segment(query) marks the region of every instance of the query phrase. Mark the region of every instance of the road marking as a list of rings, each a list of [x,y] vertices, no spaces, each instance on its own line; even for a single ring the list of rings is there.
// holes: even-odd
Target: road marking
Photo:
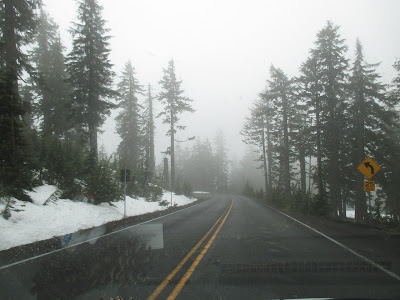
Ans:
[[[148,300],[152,300],[156,298],[168,284],[176,274],[184,265],[188,260],[195,252],[201,245],[203,242],[213,230],[227,211],[229,209],[229,205],[224,211],[223,213],[214,224],[210,229],[202,238],[192,249],[185,257],[165,279],[147,299]]]
[[[193,263],[177,285],[167,299],[168,300],[172,300],[176,298],[184,286],[187,281],[193,273],[203,257],[208,250],[210,246],[219,232],[222,226],[226,220],[230,212],[233,205],[233,200],[231,200],[231,204],[230,205],[229,210],[226,214],[223,220],[206,245]]]
[[[369,263],[375,267],[379,269],[388,275],[400,281],[400,276],[393,272],[376,263],[368,258],[360,254],[348,247],[330,237],[319,231],[306,224],[305,224],[298,220],[274,208],[264,203],[263,203],[265,206],[285,216],[290,219],[291,219],[309,229],[315,232],[329,240],[339,246],[353,254]]]
[[[48,252],[35,256],[16,262],[7,265],[1,266],[0,265],[0,270],[1,270],[33,260],[39,258],[44,257],[48,255],[63,251],[70,248],[92,241],[97,240],[101,238],[127,230],[137,226],[145,224],[159,219],[162,218],[175,214],[202,204],[206,203],[208,201],[204,201],[202,202],[183,209],[164,215],[147,221],[129,226],[109,233],[80,242],[55,250]]]

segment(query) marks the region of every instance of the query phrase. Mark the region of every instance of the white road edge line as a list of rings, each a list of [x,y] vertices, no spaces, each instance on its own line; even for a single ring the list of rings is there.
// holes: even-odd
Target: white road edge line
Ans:
[[[207,202],[208,201],[204,201],[202,202],[183,209],[164,215],[144,222],[132,225],[118,230],[107,233],[98,237],[93,238],[80,242],[58,249],[48,252],[35,256],[3,266],[0,266],[0,270],[6,269],[10,267],[24,263],[39,258],[52,254],[63,251],[70,248],[92,241],[97,240],[101,238],[127,230],[137,226],[145,224],[159,219],[165,217],[175,214],[194,207],[203,204]],[[102,226],[101,224],[100,226],[96,226],[98,227]]]
[[[360,254],[348,247],[344,245],[330,237],[319,231],[306,224],[305,224],[298,220],[274,208],[264,203],[263,203],[265,206],[291,219],[309,229],[319,234],[334,243],[360,258],[364,260],[372,265],[377,268],[384,272],[388,275],[400,281],[400,276],[393,272],[389,270],[385,269],[385,268],[366,257]]]

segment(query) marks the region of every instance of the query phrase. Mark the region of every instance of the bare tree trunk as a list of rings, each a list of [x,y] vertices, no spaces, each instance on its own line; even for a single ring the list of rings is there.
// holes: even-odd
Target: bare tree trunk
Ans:
[[[149,148],[150,146],[149,152],[148,169],[150,176],[150,180],[152,181],[154,180],[155,172],[155,155],[154,146],[155,148],[154,141],[154,129],[153,108],[153,100],[151,95],[151,91],[150,84],[148,85],[149,103],[149,124],[150,128],[149,129],[150,139],[150,143]]]
[[[267,114],[266,126],[267,134],[267,152],[268,170],[268,185],[270,190],[272,190],[272,145],[271,141],[270,124],[269,115]]]
[[[267,166],[266,151],[265,138],[264,117],[262,117],[262,142],[263,160],[264,177],[265,191],[265,200],[266,200],[269,189],[268,184],[268,175]]]
[[[322,197],[324,193],[322,175],[322,160],[321,155],[322,157],[321,148],[321,143],[320,112],[320,104],[319,100],[316,99],[316,113],[315,111],[316,119],[316,134],[317,162],[317,187],[319,196]]]
[[[10,124],[11,131],[10,138],[11,148],[12,152],[11,154],[12,166],[15,162],[16,146],[16,135],[15,120],[19,116],[15,114],[14,107],[16,107],[15,102],[20,101],[17,97],[18,93],[17,56],[16,39],[14,29],[15,31],[15,14],[14,10],[13,1],[9,0],[5,0],[5,29],[3,39],[5,42],[5,50],[6,76],[11,99]]]
[[[299,152],[300,174],[301,178],[300,177],[301,185],[301,190],[304,195],[306,194],[306,172],[305,153],[304,146],[300,145]]]
[[[97,135],[98,129],[96,125],[92,124],[90,124],[89,127],[90,151],[93,154],[96,161],[98,160],[98,150]]]
[[[284,137],[283,135],[284,143],[284,151],[283,149],[284,157],[283,161],[284,165],[283,167],[284,171],[284,187],[286,192],[290,197],[290,172],[289,151],[289,147],[288,126],[288,121],[287,102],[286,95],[282,95],[283,109],[283,123]]]
[[[173,192],[175,189],[175,160],[174,139],[174,121],[173,117],[174,117],[172,110],[171,108],[171,147],[170,151],[171,159],[171,188]]]

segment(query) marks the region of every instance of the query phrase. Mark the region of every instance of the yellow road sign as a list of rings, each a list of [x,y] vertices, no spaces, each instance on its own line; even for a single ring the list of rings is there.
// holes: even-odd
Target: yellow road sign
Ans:
[[[364,190],[367,191],[375,191],[375,181],[364,181]]]
[[[363,175],[369,179],[371,179],[381,168],[372,158],[368,157],[356,168],[363,174]]]

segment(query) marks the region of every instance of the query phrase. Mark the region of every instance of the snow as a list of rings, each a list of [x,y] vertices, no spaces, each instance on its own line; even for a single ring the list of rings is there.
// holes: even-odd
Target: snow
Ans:
[[[45,185],[37,188],[28,194],[33,198],[33,203],[25,202],[15,199],[14,209],[19,209],[23,211],[11,211],[11,217],[7,220],[0,216],[0,251],[8,249],[13,247],[59,236],[85,229],[103,225],[109,222],[122,219],[124,214],[124,201],[112,202],[113,206],[107,203],[97,205],[81,202],[75,202],[68,199],[60,199],[55,203],[50,201],[48,205],[42,205],[57,189],[55,186]],[[148,202],[143,198],[136,198],[127,197],[126,202],[126,210],[127,216],[134,216],[167,209],[169,206],[160,206],[158,202]],[[182,206],[193,202],[197,200],[185,196],[173,194],[172,199],[173,205]],[[164,192],[162,197],[170,206],[171,201],[171,192]],[[0,213],[5,209],[5,204],[4,199],[0,201]]]
[[[193,194],[209,194],[209,192],[199,191],[194,191]]]
[[[52,185],[46,185],[48,184],[41,186],[40,186],[34,189],[34,191],[26,191],[26,192],[32,199],[35,204],[39,205],[43,205],[46,200],[57,190],[57,187]]]

